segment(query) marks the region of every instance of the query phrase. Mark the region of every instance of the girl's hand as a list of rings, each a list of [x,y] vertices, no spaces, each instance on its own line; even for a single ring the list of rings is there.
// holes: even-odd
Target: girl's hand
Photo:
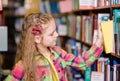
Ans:
[[[96,42],[96,45],[99,47],[103,45],[103,39],[102,32],[100,28],[98,28],[98,38]]]

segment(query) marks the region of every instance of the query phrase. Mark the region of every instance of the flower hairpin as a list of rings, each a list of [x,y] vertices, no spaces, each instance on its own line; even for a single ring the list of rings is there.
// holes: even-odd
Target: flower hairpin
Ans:
[[[40,26],[33,26],[33,29],[31,33],[35,35],[39,35],[41,33],[42,27]]]

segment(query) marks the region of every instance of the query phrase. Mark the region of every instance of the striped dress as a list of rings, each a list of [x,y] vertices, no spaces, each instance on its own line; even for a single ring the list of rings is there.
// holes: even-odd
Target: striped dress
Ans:
[[[67,76],[66,67],[75,67],[82,70],[86,70],[86,67],[92,65],[98,57],[99,57],[103,50],[103,49],[102,45],[101,47],[97,47],[96,45],[93,45],[89,50],[85,52],[83,57],[79,58],[81,57],[77,57],[72,54],[67,53],[67,52],[60,48],[61,47],[56,46],[51,49],[51,52],[50,57],[53,63],[58,74],[59,78],[60,81],[68,81]],[[35,75],[35,81],[52,81],[52,76],[51,76],[52,74],[49,63],[44,57],[40,55],[36,55],[36,65],[37,67]],[[22,62],[23,61],[18,61],[20,62],[16,63],[12,71],[11,70],[11,74],[9,74],[5,80],[6,81],[24,81],[25,74],[24,71],[24,66]]]

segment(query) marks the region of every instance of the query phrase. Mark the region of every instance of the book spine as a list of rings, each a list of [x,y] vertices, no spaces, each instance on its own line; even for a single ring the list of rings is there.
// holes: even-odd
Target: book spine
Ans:
[[[91,79],[91,66],[89,66],[85,71],[85,81],[90,81]]]

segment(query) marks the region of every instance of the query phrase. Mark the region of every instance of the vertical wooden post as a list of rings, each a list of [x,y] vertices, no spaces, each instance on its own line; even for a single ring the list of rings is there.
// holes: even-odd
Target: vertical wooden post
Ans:
[[[26,16],[31,13],[41,12],[40,11],[40,4],[41,0],[25,0],[24,4],[25,2],[25,16]]]

